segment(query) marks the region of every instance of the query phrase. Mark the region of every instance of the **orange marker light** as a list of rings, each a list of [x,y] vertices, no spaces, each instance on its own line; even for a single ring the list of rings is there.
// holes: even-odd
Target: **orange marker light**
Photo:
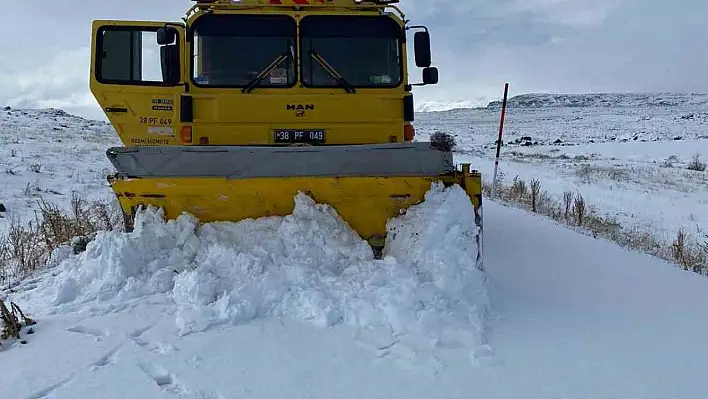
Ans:
[[[192,126],[190,125],[184,125],[180,127],[180,140],[182,144],[191,144],[192,142]]]
[[[414,126],[410,124],[406,124],[405,126],[404,124],[404,140],[407,141],[413,141],[415,136],[415,130]]]

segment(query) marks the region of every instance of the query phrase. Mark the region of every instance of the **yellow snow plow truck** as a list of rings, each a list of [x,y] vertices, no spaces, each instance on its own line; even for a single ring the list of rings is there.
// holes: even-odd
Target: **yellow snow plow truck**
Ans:
[[[136,210],[140,205],[162,207],[168,220],[188,211],[202,222],[232,221],[269,216],[283,216],[292,212],[297,191],[308,194],[318,202],[331,205],[376,251],[384,247],[387,221],[422,200],[434,181],[461,185],[471,197],[481,227],[481,175],[467,164],[455,165],[449,138],[442,135],[426,142],[414,140],[412,87],[438,83],[438,69],[431,66],[430,36],[425,26],[410,26],[394,0],[198,0],[179,22],[96,20],[92,25],[91,91],[124,144],[106,151],[117,172],[107,178],[118,198],[130,228]],[[407,31],[415,29],[413,48],[416,66],[422,68],[422,83],[408,82]]]

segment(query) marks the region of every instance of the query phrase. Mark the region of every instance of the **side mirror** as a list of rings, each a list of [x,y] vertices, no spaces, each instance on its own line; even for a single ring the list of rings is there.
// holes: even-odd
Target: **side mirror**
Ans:
[[[439,79],[439,73],[437,68],[435,67],[426,67],[428,68],[424,68],[422,73],[423,77],[423,83],[426,85],[434,85],[438,83]]]
[[[166,45],[160,47],[161,68],[162,72],[163,82],[171,84],[178,84],[180,80],[180,59],[179,46],[176,44],[172,44]]]
[[[169,45],[174,43],[176,39],[177,33],[174,28],[159,28],[157,31],[157,44],[162,45]]]
[[[414,36],[414,42],[415,60],[417,67],[425,68],[430,67],[431,63],[431,45],[429,32],[426,31],[422,32],[416,32]]]

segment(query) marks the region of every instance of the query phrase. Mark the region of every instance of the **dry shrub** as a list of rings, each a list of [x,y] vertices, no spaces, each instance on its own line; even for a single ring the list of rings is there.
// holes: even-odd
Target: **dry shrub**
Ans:
[[[706,170],[708,165],[704,162],[700,160],[700,155],[696,153],[692,159],[687,168],[690,170],[696,171],[700,171],[702,172]]]
[[[704,249],[701,244],[693,245],[689,242],[689,236],[680,228],[671,246],[671,256],[674,261],[684,269],[699,273],[705,271],[708,266],[706,263],[706,255]]]
[[[578,226],[582,226],[583,224],[586,213],[586,206],[584,198],[580,192],[574,198],[572,211]]]
[[[12,338],[21,339],[20,333],[24,327],[28,327],[37,323],[33,319],[25,316],[25,315],[18,305],[13,302],[10,303],[10,309],[8,309],[4,301],[0,298],[0,319],[2,326],[2,332],[0,335],[0,340],[7,340]],[[21,341],[22,344],[26,343],[25,341]],[[32,333],[31,329],[28,333]]]
[[[11,220],[9,230],[4,234],[0,234],[0,285],[8,286],[21,279],[26,277],[46,264],[54,250],[63,245],[73,245],[75,254],[82,251],[98,230],[114,230],[122,228],[122,213],[116,202],[88,202],[73,192],[69,212],[63,211],[58,205],[48,202],[43,199],[38,200],[39,209],[35,214],[35,218],[24,225],[16,219]]]
[[[521,201],[525,198],[527,191],[527,187],[525,181],[516,176],[512,183],[511,190],[511,194],[515,197],[517,201]]]
[[[681,264],[685,263],[685,253],[686,235],[683,230],[679,230],[676,237],[673,242],[671,247],[672,253],[672,257],[678,261],[680,265]]]
[[[560,216],[558,205],[551,195],[546,191],[541,191],[537,196],[537,208],[539,213],[550,216],[555,219],[558,219]]]
[[[100,230],[113,230],[120,225],[119,213],[111,209],[109,204],[101,202],[90,203],[73,192],[70,207],[70,213],[66,214],[55,204],[50,204],[43,200],[39,201],[40,214],[35,218],[41,230],[41,236],[45,243],[47,249],[51,251],[75,238],[89,236]]]
[[[45,261],[42,250],[41,239],[35,224],[30,222],[28,226],[23,226],[17,219],[13,219],[6,235],[0,237],[0,248],[4,253],[0,258],[9,261],[0,267],[6,269],[10,276],[17,276],[34,271],[42,265]]]
[[[537,208],[538,198],[540,190],[540,182],[536,179],[532,179],[530,184],[531,188],[531,202],[532,210],[535,214],[537,212]]]
[[[492,197],[499,197],[504,194],[499,193],[507,188],[504,185],[504,178],[505,174],[501,171],[499,171],[495,181],[493,185],[483,181],[483,193],[488,196]]]
[[[572,191],[565,191],[563,195],[564,211],[564,219],[567,220],[569,216],[572,204],[574,199],[574,195]]]

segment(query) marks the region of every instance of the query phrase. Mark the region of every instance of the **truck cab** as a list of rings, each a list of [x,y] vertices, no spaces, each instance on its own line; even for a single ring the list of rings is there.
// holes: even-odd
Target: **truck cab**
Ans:
[[[404,15],[392,0],[269,0],[211,1],[201,0],[189,9],[181,22],[94,21],[91,90],[126,146],[202,145],[324,145],[398,143],[413,141],[415,133],[412,123],[414,118],[413,86],[435,84],[438,80],[437,68],[431,66],[430,36],[426,27],[407,25]],[[407,31],[415,29],[415,64],[422,69],[422,82],[409,82],[408,68]]]

